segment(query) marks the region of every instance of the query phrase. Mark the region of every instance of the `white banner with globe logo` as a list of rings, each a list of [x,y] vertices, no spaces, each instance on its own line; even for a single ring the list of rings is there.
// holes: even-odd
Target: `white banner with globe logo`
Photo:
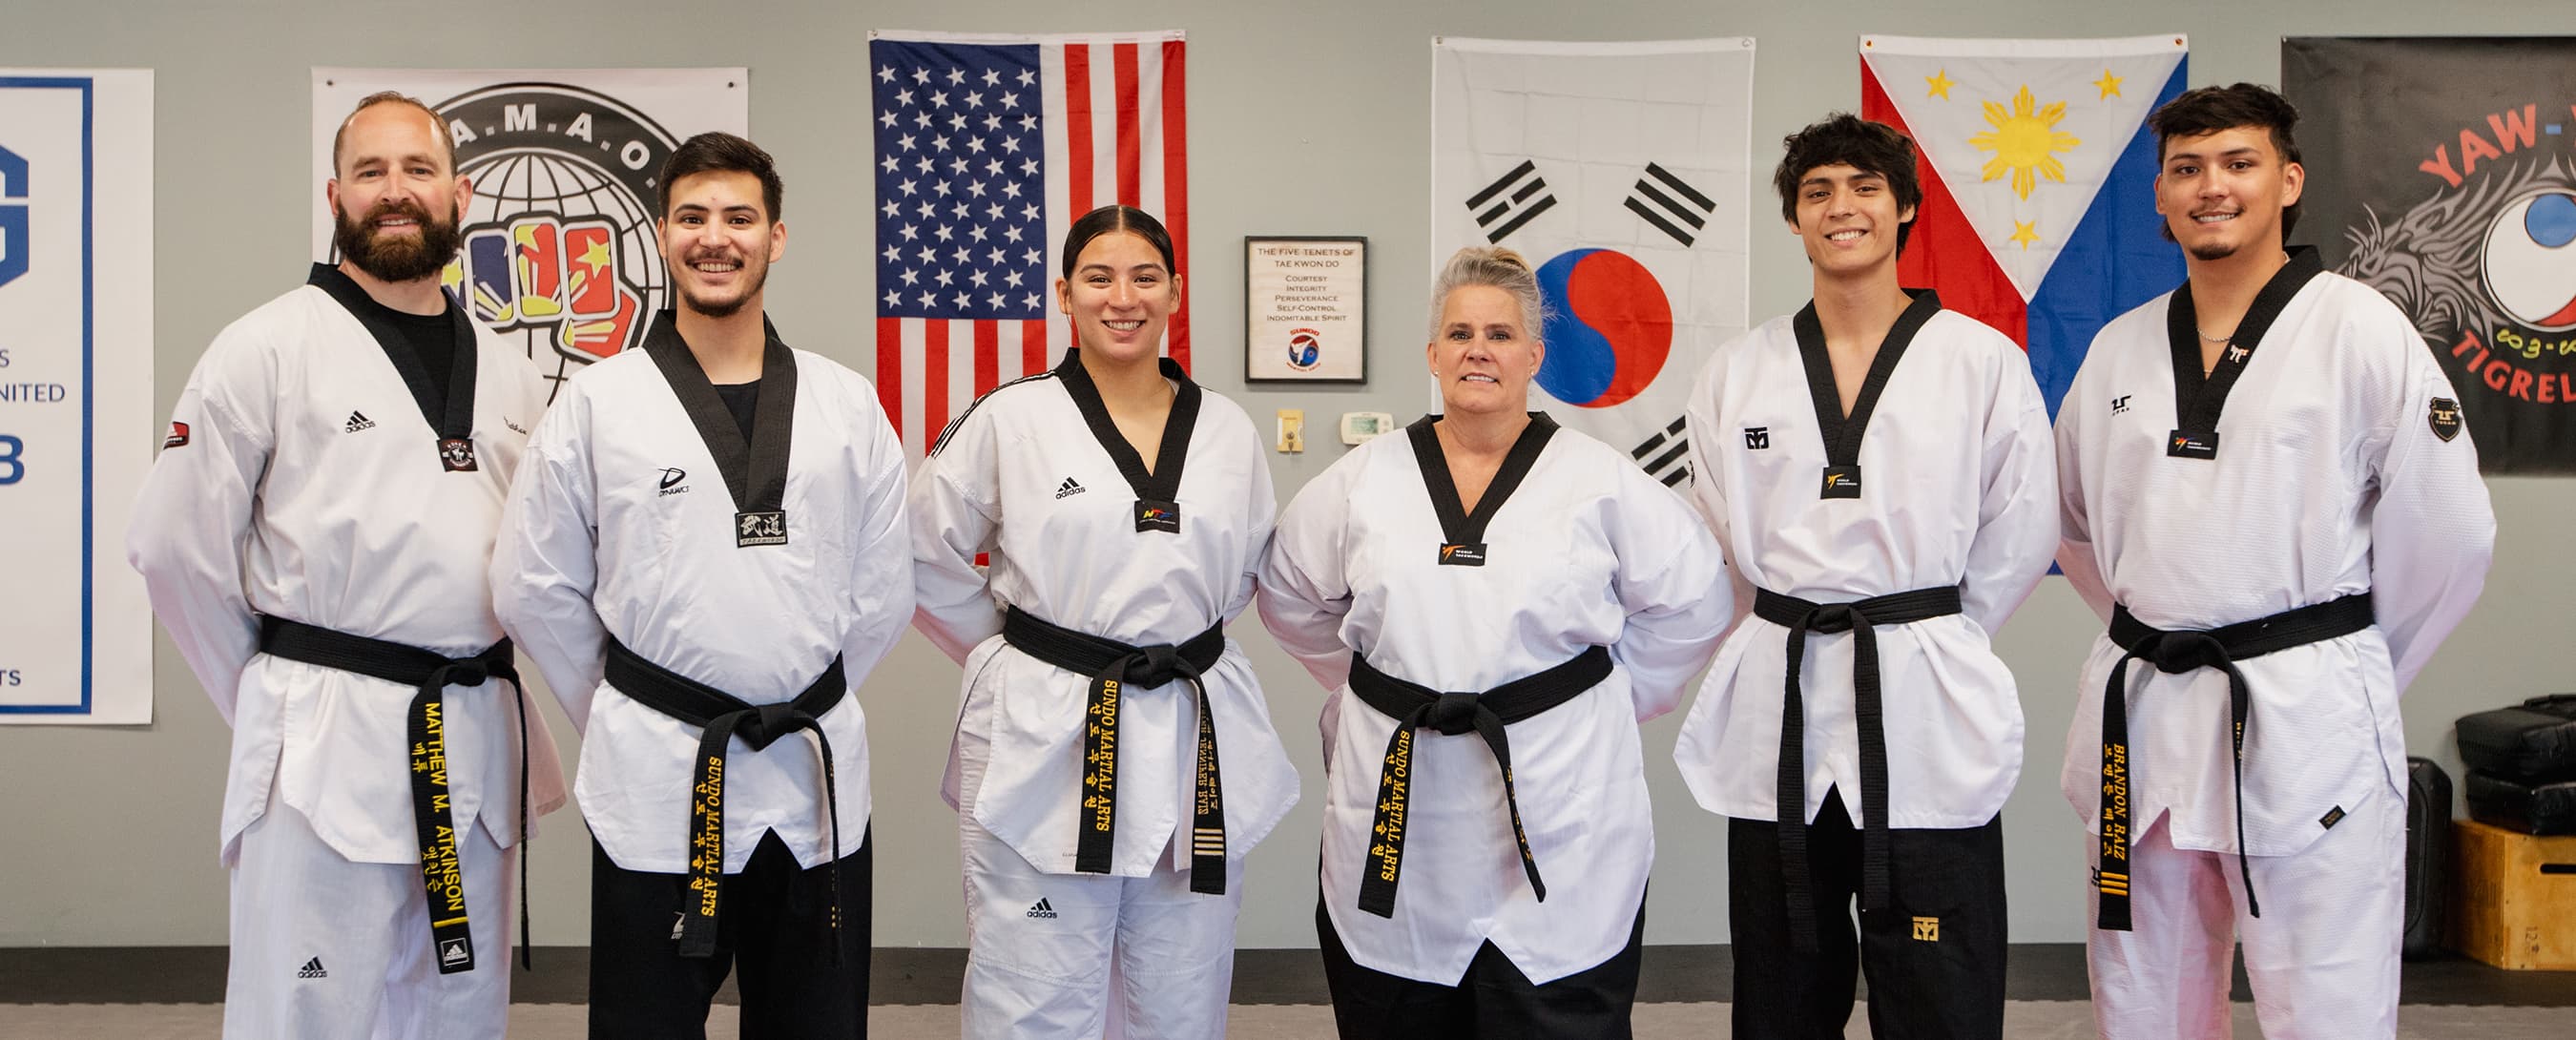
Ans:
[[[1675,488],[1689,480],[1682,406],[1704,358],[1747,326],[1751,99],[1754,41],[1748,38],[1620,43],[1561,43],[1450,38],[1434,39],[1433,271],[1461,247],[1492,244],[1513,248],[1535,265],[1551,313],[1541,334],[1547,350],[1531,401],[1559,421],[1627,452],[1646,470]]]
[[[743,68],[564,70],[427,70],[315,68],[312,83],[314,168],[319,179],[331,176],[333,135],[359,100],[378,91],[394,90],[422,101],[445,118],[456,145],[458,170],[472,181],[472,196],[461,225],[462,248],[443,276],[447,288],[504,339],[519,343],[552,381],[560,382],[585,365],[639,345],[653,315],[668,305],[668,282],[654,242],[652,225],[661,167],[677,144],[702,131],[748,134],[748,80]],[[332,214],[317,206],[312,233],[315,260],[332,262]]]

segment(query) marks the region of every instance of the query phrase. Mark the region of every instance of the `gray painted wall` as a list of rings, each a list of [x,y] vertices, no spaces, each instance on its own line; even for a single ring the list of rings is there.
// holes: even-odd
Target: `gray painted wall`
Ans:
[[[157,68],[157,414],[165,415],[204,343],[232,318],[301,280],[317,191],[308,178],[308,68],[312,65],[498,67],[745,65],[752,71],[752,134],[778,156],[793,193],[793,249],[775,273],[771,313],[793,341],[872,372],[866,321],[840,308],[867,297],[870,249],[861,49],[872,26],[1009,33],[1181,27],[1190,34],[1196,303],[1199,377],[1264,418],[1276,407],[1305,408],[1314,424],[1359,408],[1416,415],[1425,401],[1414,349],[1428,285],[1429,39],[1435,35],[1608,40],[1748,35],[1758,38],[1753,163],[1767,171],[1781,136],[1828,111],[1858,107],[1855,40],[1861,32],[1979,37],[2191,34],[2191,82],[2277,81],[2281,35],[2576,34],[2576,7],[2561,0],[2291,0],[2112,5],[2023,0],[1805,5],[1636,0],[1611,5],[1494,0],[1466,3],[1267,2],[1041,4],[1027,1],[683,4],[660,0],[394,5],[272,0],[231,4],[29,0],[0,15],[0,65]],[[0,946],[223,943],[226,881],[213,853],[228,733],[165,638],[158,649],[156,723],[128,728],[0,728]],[[2576,482],[2505,478],[2491,482],[2502,530],[2486,597],[2418,683],[2407,705],[2409,746],[2458,768],[2448,723],[2468,710],[2570,686],[2576,647],[2560,618],[2576,585],[2576,557],[2560,550],[2557,525],[2576,512]],[[878,944],[963,946],[953,818],[936,794],[955,705],[957,668],[911,635],[865,684],[875,750]],[[2022,681],[2029,736],[2025,776],[2006,812],[2015,940],[2081,939],[2083,851],[2075,816],[2054,790],[2080,654],[2098,625],[2060,579],[2049,579],[1996,641]],[[1374,246],[1372,383],[1364,389],[1244,390],[1233,332],[1242,308],[1238,240],[1250,234],[1368,234]],[[1323,694],[1251,623],[1239,625],[1306,782],[1304,804],[1254,856],[1239,941],[1246,947],[1310,946],[1321,769],[1312,727]],[[1722,826],[1691,804],[1668,760],[1679,713],[1647,727],[1661,848],[1648,939],[1663,944],[1725,941]],[[588,851],[577,814],[550,816],[534,850],[537,943],[586,942]],[[1751,302],[1757,319],[1801,306],[1810,285],[1793,237],[1757,219]],[[1282,501],[1341,453],[1325,426],[1306,455],[1272,457]],[[573,731],[553,717],[571,763]]]

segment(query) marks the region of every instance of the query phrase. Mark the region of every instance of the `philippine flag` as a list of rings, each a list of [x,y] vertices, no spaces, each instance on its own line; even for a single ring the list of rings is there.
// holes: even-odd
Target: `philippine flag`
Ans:
[[[2159,167],[2157,142],[2144,120],[2186,86],[2187,38],[2177,35],[2104,40],[1967,40],[1866,36],[1860,40],[1862,115],[1906,132],[1917,143],[1925,197],[1898,269],[1905,285],[1936,288],[1944,305],[1996,327],[2024,346],[2053,418],[2094,335],[2111,319],[2179,285],[2185,276],[2181,252],[2161,236],[2151,185]]]

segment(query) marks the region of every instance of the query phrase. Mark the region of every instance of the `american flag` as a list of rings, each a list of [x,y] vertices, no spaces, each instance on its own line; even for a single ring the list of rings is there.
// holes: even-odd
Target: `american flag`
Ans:
[[[1183,34],[1176,32],[1087,36],[955,35],[878,31],[870,42],[876,221],[877,389],[912,458],[921,457],[951,419],[995,385],[1050,368],[1073,341],[1053,298],[1060,242],[1072,221],[1095,207],[1119,202],[1146,210],[1167,224],[1183,272],[1188,266]],[[1189,367],[1189,308],[1185,295],[1166,329],[1165,353]]]

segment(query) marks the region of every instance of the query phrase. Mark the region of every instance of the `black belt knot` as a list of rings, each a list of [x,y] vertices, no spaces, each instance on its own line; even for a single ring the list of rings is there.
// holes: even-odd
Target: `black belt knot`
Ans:
[[[1134,658],[1126,669],[1129,683],[1147,687],[1163,685],[1182,677],[1197,678],[1202,672],[1181,656],[1178,648],[1170,643],[1135,647]]]
[[[1847,631],[1855,633],[1854,706],[1861,776],[1863,858],[1860,903],[1862,911],[1885,910],[1892,900],[1888,769],[1879,663],[1874,626],[1907,624],[1961,612],[1959,588],[1953,584],[1879,596],[1846,603],[1820,604],[1764,589],[1756,590],[1755,615],[1788,629],[1781,731],[1775,792],[1775,816],[1793,944],[1799,952],[1815,952],[1818,943],[1807,847],[1802,670],[1807,633],[1835,634]]]
[[[1226,889],[1226,844],[1219,751],[1203,674],[1216,666],[1225,651],[1221,620],[1180,645],[1135,646],[1050,623],[1012,605],[1006,612],[1003,636],[1010,645],[1051,666],[1092,677],[1085,709],[1083,772],[1075,866],[1077,872],[1105,874],[1113,871],[1120,706],[1125,686],[1152,688],[1183,679],[1191,685],[1197,706],[1198,726],[1194,780],[1191,891],[1202,894],[1223,894]]]
[[[2098,896],[2097,927],[2106,930],[2131,931],[2130,894],[2133,879],[2128,850],[2138,837],[2133,820],[2134,757],[2129,748],[2126,703],[2128,665],[2133,660],[2146,660],[2165,674],[2180,674],[2205,667],[2222,671],[2229,681],[2231,762],[2240,876],[2250,916],[2261,916],[2252,886],[2244,833],[2243,782],[2244,741],[2251,708],[2251,688],[2235,662],[2285,649],[2338,638],[2368,629],[2375,619],[2371,593],[2363,592],[2249,621],[2207,630],[2162,631],[2139,622],[2125,605],[2116,605],[2107,634],[2124,652],[2109,675],[2103,698],[2099,858],[2092,880]]]
[[[443,693],[448,685],[480,686],[494,677],[510,682],[520,731],[519,793],[520,949],[522,966],[532,966],[527,890],[529,805],[527,708],[510,640],[505,638],[476,654],[456,659],[413,646],[343,632],[272,616],[260,617],[259,651],[276,657],[371,677],[416,690],[405,717],[415,834],[422,854],[420,870],[430,912],[434,959],[441,975],[472,971],[475,963],[470,923],[460,884],[450,884],[451,873],[462,870],[448,784]]]
[[[848,694],[842,659],[836,655],[819,677],[788,702],[756,705],[647,660],[613,637],[608,640],[604,679],[630,700],[701,730],[689,800],[690,876],[680,912],[678,954],[690,958],[713,957],[719,936],[721,882],[724,865],[724,795],[729,744],[738,735],[756,752],[793,732],[812,732],[823,769],[831,867],[829,928],[833,933],[834,964],[841,962],[841,856],[839,852],[836,767],[833,752],[820,720]]]
[[[1605,647],[1592,646],[1568,661],[1479,694],[1436,691],[1380,672],[1358,653],[1353,656],[1350,689],[1361,702],[1398,723],[1390,737],[1381,773],[1367,861],[1363,862],[1359,909],[1385,918],[1393,915],[1414,780],[1414,732],[1425,725],[1451,736],[1475,732],[1483,738],[1501,770],[1509,818],[1524,871],[1538,901],[1544,902],[1547,890],[1526,836],[1518,806],[1506,726],[1550,710],[1599,684],[1613,672],[1611,658]]]
[[[2176,632],[2155,632],[2130,648],[2131,655],[2151,663],[2165,674],[2179,674],[2203,668],[2225,668],[2233,661],[2225,645],[2206,631],[2180,631]]]
[[[1463,735],[1476,729],[1479,711],[1484,709],[1476,693],[1443,692],[1421,710],[1421,725],[1433,728],[1444,735]]]
[[[1850,604],[1833,604],[1813,605],[1804,612],[1798,627],[1808,631],[1826,634],[1838,634],[1852,630],[1856,624],[1866,619]]]

